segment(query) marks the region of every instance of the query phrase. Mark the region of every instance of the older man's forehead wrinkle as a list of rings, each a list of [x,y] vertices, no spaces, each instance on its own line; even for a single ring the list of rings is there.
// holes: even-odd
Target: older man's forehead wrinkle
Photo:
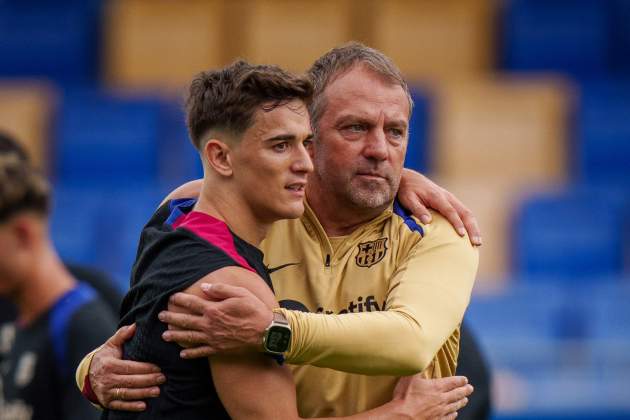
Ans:
[[[387,120],[407,121],[408,109],[408,105],[400,98],[393,98],[377,99],[372,96],[364,95],[350,95],[335,95],[328,100],[327,108],[339,110],[337,120],[350,117],[369,119],[373,119],[378,118],[384,113]]]
[[[335,126],[341,126],[348,123],[358,123],[372,125],[378,125],[382,119],[383,125],[388,128],[395,127],[406,129],[408,126],[408,122],[406,118],[387,115],[389,114],[381,109],[376,112],[371,112],[367,111],[363,112],[359,111],[356,112],[352,111],[339,113],[335,119]]]

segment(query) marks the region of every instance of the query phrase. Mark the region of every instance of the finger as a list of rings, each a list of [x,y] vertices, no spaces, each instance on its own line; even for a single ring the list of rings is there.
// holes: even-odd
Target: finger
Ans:
[[[457,401],[469,396],[473,391],[472,385],[468,384],[467,385],[460,387],[454,389],[445,393],[445,400],[450,403]]]
[[[437,211],[444,216],[455,229],[460,236],[464,236],[466,233],[466,229],[464,224],[457,210],[444,196],[440,196],[440,198],[434,203],[429,204]]]
[[[160,395],[160,391],[159,387],[155,386],[154,387],[140,388],[120,388],[118,392],[118,399],[116,400],[123,401],[129,401],[129,402],[146,399],[147,398],[154,398]]]
[[[206,345],[206,346],[197,347],[183,350],[180,353],[180,357],[187,359],[192,359],[206,357],[213,355],[217,353],[216,349]]]
[[[440,390],[445,391],[450,391],[457,388],[465,386],[468,382],[467,377],[463,376],[451,376],[453,377],[448,377],[433,379],[437,384]]]
[[[200,316],[196,315],[192,315],[183,313],[178,313],[170,311],[163,311],[158,314],[159,320],[170,325],[172,327],[188,330],[202,330],[204,323],[204,318]]]
[[[125,389],[138,389],[154,387],[158,386],[164,383],[167,380],[163,374],[146,374],[144,375],[112,375],[112,383],[122,390]],[[115,392],[116,388],[113,388],[109,391]]]
[[[116,332],[108,341],[108,343],[117,347],[120,347],[134,335],[135,331],[135,323],[130,325],[119,328]]]
[[[109,409],[123,411],[131,411],[135,412],[144,411],[146,408],[146,403],[142,401],[126,401],[114,400],[109,403],[108,406]]]
[[[476,246],[481,246],[483,241],[482,240],[481,231],[478,224],[477,220],[472,212],[459,200],[451,194],[450,201],[453,206],[463,221],[465,228],[468,233],[471,243]]]
[[[422,202],[418,195],[414,193],[400,193],[399,191],[398,197],[403,207],[411,211],[411,213],[425,224],[430,223],[432,218],[430,212],[427,208]]]
[[[468,404],[469,400],[466,397],[449,404],[445,407],[445,414],[451,414],[456,412],[464,407]]]
[[[204,314],[206,307],[212,303],[207,300],[191,294],[185,293],[176,293],[169,298],[169,303],[185,309],[189,312],[193,314],[200,315]]]
[[[415,217],[421,220],[422,223],[427,224],[431,223],[432,217],[430,212],[415,195],[414,198],[409,200],[409,209]]]
[[[242,287],[230,285],[222,283],[217,283],[213,284],[207,283],[202,283],[201,288],[205,295],[212,299],[217,300],[223,300],[236,297],[242,297],[247,296],[252,294],[249,290]]]
[[[202,345],[207,344],[208,340],[205,334],[200,332],[187,330],[186,331],[180,330],[168,330],[162,334],[162,337],[165,341],[170,342],[184,343],[188,345]]]
[[[445,420],[453,420],[457,418],[458,414],[457,412],[453,412],[455,413],[451,413],[444,417]]]
[[[161,371],[159,367],[155,365],[150,363],[116,359],[111,359],[108,363],[108,368],[111,369],[111,373],[125,375],[147,374],[156,373],[160,373]]]

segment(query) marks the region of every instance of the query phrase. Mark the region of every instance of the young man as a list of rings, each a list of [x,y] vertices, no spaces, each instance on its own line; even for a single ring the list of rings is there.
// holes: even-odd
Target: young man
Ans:
[[[114,329],[115,324],[112,312],[90,286],[77,283],[59,259],[48,236],[49,186],[45,179],[31,167],[22,149],[10,138],[0,135],[0,296],[11,301],[17,309],[17,320],[0,325],[0,418],[8,420],[85,420],[98,418],[100,413],[87,403],[74,386],[73,373],[84,352],[106,339]]]
[[[278,298],[285,307],[316,312],[342,314],[324,316],[296,311],[283,311],[293,330],[290,352],[285,355],[290,363],[311,364],[295,369],[301,415],[307,416],[356,413],[390,400],[398,376],[423,371],[432,378],[454,374],[458,341],[458,326],[469,298],[476,268],[477,255],[466,238],[460,238],[442,218],[436,216],[433,223],[422,226],[393,202],[400,178],[406,145],[411,102],[406,84],[391,61],[378,52],[355,43],[328,52],[314,64],[309,76],[315,81],[315,97],[310,109],[316,134],[314,151],[315,171],[307,188],[307,211],[300,220],[275,223],[263,245]],[[165,333],[165,339],[193,343],[206,343],[204,348],[187,350],[194,355],[258,346],[272,314],[248,292],[218,285],[209,294],[217,299],[228,291],[234,298],[218,303],[179,294],[173,301],[204,315],[195,317],[169,313],[163,319],[192,331]],[[154,382],[147,371],[137,370],[123,382],[112,380],[110,367],[116,364],[118,339],[98,352],[90,368],[89,357],[77,374],[81,386],[89,366],[91,381],[103,403],[119,405],[128,409],[142,409],[144,403],[126,402],[148,396]],[[330,368],[353,373],[392,376],[368,377],[320,368]],[[194,187],[179,194],[186,196],[197,193]]]

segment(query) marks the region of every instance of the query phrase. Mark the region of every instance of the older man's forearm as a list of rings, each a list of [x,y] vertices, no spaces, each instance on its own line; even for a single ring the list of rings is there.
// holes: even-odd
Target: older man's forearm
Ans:
[[[478,253],[465,238],[459,237],[445,220],[440,218],[435,220],[427,230],[427,235],[417,247],[413,249],[391,278],[382,280],[388,282],[389,290],[384,311],[353,313],[335,315],[307,313],[296,311],[283,310],[292,327],[293,336],[287,362],[297,364],[307,364],[355,373],[371,375],[408,375],[422,371],[431,363],[435,356],[448,358],[449,371],[454,370],[457,354],[458,328],[470,299],[478,262]]]

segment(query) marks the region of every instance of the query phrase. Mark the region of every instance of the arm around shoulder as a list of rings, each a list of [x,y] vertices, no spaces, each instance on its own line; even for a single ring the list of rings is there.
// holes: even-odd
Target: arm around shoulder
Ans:
[[[435,356],[444,346],[449,344],[453,335],[458,335],[458,329],[470,300],[478,265],[478,249],[472,245],[466,236],[461,237],[444,217],[435,214],[431,225],[424,225],[424,237],[411,248],[390,280],[388,297],[386,303],[387,310],[397,311],[405,314],[415,331],[415,340],[405,340],[410,346],[410,353],[415,355],[417,366],[422,371],[431,363]],[[449,364],[455,365],[457,354]]]
[[[238,353],[240,354],[210,356],[209,361],[216,390],[231,419],[281,419],[295,420],[300,419],[297,407],[295,387],[291,374],[285,366],[281,366],[273,359],[262,353]],[[228,284],[247,288],[271,308],[277,306],[273,294],[261,278],[252,273],[240,268],[230,267],[218,271],[211,275],[205,277],[186,290],[186,292],[203,297],[201,285],[208,282]],[[382,419],[394,420],[400,418],[408,418],[422,413],[412,399],[403,400],[395,399],[370,411],[343,418],[358,420],[365,419],[377,420]]]
[[[167,195],[160,205],[161,206],[168,201],[171,200],[183,198],[196,198],[199,196],[201,188],[203,181],[201,178],[196,180],[190,181],[178,187]]]
[[[297,364],[310,364],[355,373],[374,375],[410,375],[424,370],[431,362],[438,351],[457,330],[469,301],[476,273],[478,261],[477,249],[471,246],[467,237],[460,237],[449,223],[439,215],[435,215],[434,220],[425,231],[425,236],[409,250],[390,279],[385,311],[329,315],[284,311],[292,326],[293,336],[288,361]]]

